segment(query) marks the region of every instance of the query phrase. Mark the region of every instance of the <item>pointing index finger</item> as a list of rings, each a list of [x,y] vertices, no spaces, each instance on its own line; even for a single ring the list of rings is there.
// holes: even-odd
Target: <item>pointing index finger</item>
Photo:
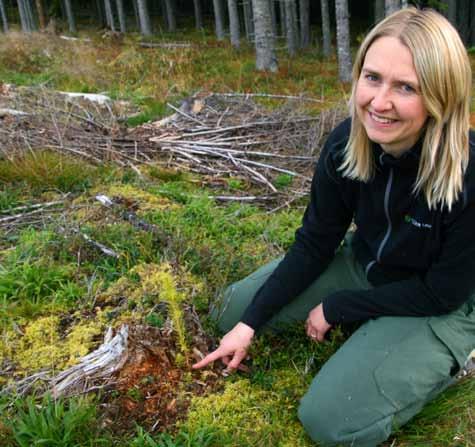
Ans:
[[[217,349],[209,354],[200,361],[191,366],[193,369],[197,369],[201,368],[218,359],[222,357],[224,354],[221,350],[221,348],[217,348]]]

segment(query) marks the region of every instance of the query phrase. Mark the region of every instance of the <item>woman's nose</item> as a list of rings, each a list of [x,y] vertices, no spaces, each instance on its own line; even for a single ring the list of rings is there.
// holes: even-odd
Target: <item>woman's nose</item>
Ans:
[[[371,102],[371,105],[374,111],[381,111],[388,110],[392,108],[392,104],[389,91],[387,88],[381,87],[374,92],[374,96]]]

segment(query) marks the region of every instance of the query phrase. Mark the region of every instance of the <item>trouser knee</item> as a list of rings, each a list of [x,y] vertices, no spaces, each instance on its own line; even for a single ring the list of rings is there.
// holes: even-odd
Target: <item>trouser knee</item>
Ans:
[[[241,280],[228,286],[222,294],[218,303],[213,309],[211,313],[212,318],[218,323],[218,326],[221,331],[226,332],[230,330],[241,318],[245,308],[250,301],[249,293],[246,286]]]
[[[313,395],[305,395],[302,399],[298,411],[298,417],[308,435],[322,447],[350,446],[355,447],[375,447],[388,438],[391,432],[392,422],[391,416],[376,420],[365,416],[365,408],[362,402],[361,411],[355,418],[354,410],[347,411],[347,404],[336,396],[327,398],[322,394],[316,403]]]

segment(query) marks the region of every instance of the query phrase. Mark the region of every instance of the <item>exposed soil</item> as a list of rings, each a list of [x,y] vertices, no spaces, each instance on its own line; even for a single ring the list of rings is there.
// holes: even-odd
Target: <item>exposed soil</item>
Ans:
[[[205,371],[193,371],[190,366],[198,359],[190,356],[176,363],[177,353],[174,338],[170,331],[148,326],[134,326],[129,333],[129,356],[124,366],[118,373],[114,389],[107,395],[105,405],[104,425],[116,432],[126,431],[134,428],[136,423],[149,431],[172,431],[177,421],[185,417],[191,398],[215,390],[221,386],[222,377],[219,365]],[[203,346],[211,341],[202,339],[200,344],[202,349],[208,350]]]

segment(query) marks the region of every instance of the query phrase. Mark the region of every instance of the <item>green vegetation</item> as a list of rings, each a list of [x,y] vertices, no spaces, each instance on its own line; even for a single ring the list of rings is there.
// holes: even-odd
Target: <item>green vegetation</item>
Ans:
[[[272,213],[256,206],[234,202],[223,206],[208,196],[241,192],[252,194],[256,191],[242,178],[228,178],[212,189],[204,187],[200,176],[152,165],[140,167],[143,178],[132,169],[92,165],[76,158],[43,151],[0,160],[0,216],[14,214],[14,208],[63,199],[66,192],[72,206],[64,214],[42,223],[42,230],[22,227],[0,234],[0,385],[44,369],[60,371],[98,347],[107,327],[130,323],[171,334],[165,346],[166,355],[129,389],[98,392],[94,399],[0,396],[0,446],[130,446],[134,447],[311,446],[296,417],[298,402],[317,370],[345,339],[338,329],[325,344],[310,343],[300,327],[287,328],[283,335],[263,334],[252,347],[252,372],[224,379],[215,371],[189,372],[196,341],[188,331],[187,311],[192,307],[198,313],[206,333],[219,337],[207,313],[222,288],[283,253],[292,241],[306,201],[294,201],[291,206]],[[45,85],[55,89],[88,92],[107,92],[114,98],[131,100],[142,112],[126,121],[131,126],[169,114],[166,104],[200,91],[264,92],[291,95],[305,93],[325,100],[308,106],[311,114],[346,95],[348,87],[338,85],[335,61],[323,61],[312,49],[290,61],[282,55],[279,74],[255,73],[253,51],[246,47],[239,53],[213,41],[208,35],[195,33],[191,49],[141,49],[135,37],[126,37],[123,44],[94,36],[92,42],[68,42],[46,36],[8,35],[0,41],[0,79],[24,85]],[[475,446],[472,409],[475,398],[474,380],[467,380],[448,390],[394,436],[394,446]],[[127,425],[111,408],[119,401],[141,414],[146,403],[154,400],[143,386],[155,385],[164,378],[173,382],[174,393],[165,406],[179,408],[168,425]],[[97,194],[107,194],[124,208],[158,229],[156,233],[142,230],[92,199]],[[67,230],[75,226],[92,239],[117,252],[118,258],[111,257]],[[294,178],[284,173],[276,178],[275,186],[282,190],[293,186]],[[153,376],[167,360],[173,369],[169,375]],[[162,340],[157,336],[151,345],[156,348]],[[179,370],[184,374],[177,379],[171,374]],[[267,100],[266,105],[275,106],[275,100]]]
[[[19,85],[40,85],[64,91],[87,92],[108,92],[113,98],[125,98],[142,107],[142,114],[130,119],[129,124],[133,125],[168,114],[166,104],[200,91],[223,92],[250,92],[273,93],[288,95],[303,93],[324,100],[311,106],[317,108],[328,107],[332,101],[338,101],[349,88],[339,86],[336,61],[324,62],[315,49],[309,49],[298,58],[290,59],[283,50],[279,56],[281,70],[276,74],[259,73],[255,71],[255,56],[253,47],[244,44],[240,51],[234,51],[226,45],[218,45],[208,36],[196,33],[192,38],[193,46],[186,48],[158,48],[144,49],[139,46],[138,36],[129,35],[121,42],[94,35],[91,42],[79,41],[73,42],[42,36],[10,33],[0,41],[0,80]]]
[[[15,418],[9,423],[15,443],[20,447],[26,447],[46,445],[53,447],[91,446],[92,437],[98,435],[94,422],[96,415],[96,407],[93,402],[83,399],[70,399],[66,402],[62,400],[54,400],[49,396],[45,396],[39,404],[33,399],[29,398],[24,403],[17,403],[18,412]],[[100,445],[99,439],[95,439],[94,445]]]

